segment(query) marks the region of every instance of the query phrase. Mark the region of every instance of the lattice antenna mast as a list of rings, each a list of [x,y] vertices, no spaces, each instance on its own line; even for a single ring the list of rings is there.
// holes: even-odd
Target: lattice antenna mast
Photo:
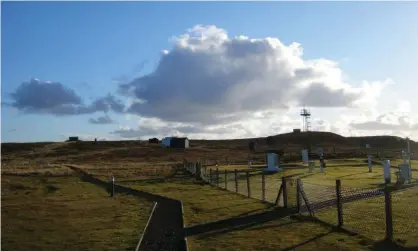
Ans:
[[[310,121],[311,113],[309,109],[306,109],[305,106],[302,110],[301,108],[300,116],[302,117],[303,127],[303,131],[306,131],[304,132],[310,131],[310,127],[311,125]]]

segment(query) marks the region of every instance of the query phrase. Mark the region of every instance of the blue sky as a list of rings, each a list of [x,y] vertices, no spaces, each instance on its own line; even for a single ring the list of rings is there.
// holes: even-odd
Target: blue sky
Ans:
[[[170,38],[181,34],[198,24],[214,25],[227,31],[230,37],[243,35],[254,38],[277,37],[286,45],[296,41],[303,46],[303,59],[309,60],[322,58],[337,61],[353,87],[359,87],[362,80],[379,81],[389,78],[396,82],[396,89],[400,89],[400,95],[413,106],[417,104],[411,91],[416,89],[418,45],[418,3],[384,2],[320,2],[316,3],[290,2],[239,3],[235,2],[184,2],[180,3],[166,2],[2,2],[1,19],[1,72],[2,102],[10,100],[9,93],[14,92],[22,82],[35,78],[44,81],[56,81],[75,91],[86,103],[110,93],[115,94],[118,88],[113,79],[123,76],[131,79],[153,71],[160,60],[162,50],[171,50],[173,43]],[[27,114],[8,106],[2,105],[2,141],[59,141],[70,134],[106,137],[121,126],[135,128],[139,122],[135,119],[127,119],[124,114],[108,113],[115,123],[104,125],[91,124],[87,121],[104,113],[64,116],[57,116],[49,114]],[[145,67],[142,72],[137,71],[145,61]],[[332,116],[326,119],[332,122]]]

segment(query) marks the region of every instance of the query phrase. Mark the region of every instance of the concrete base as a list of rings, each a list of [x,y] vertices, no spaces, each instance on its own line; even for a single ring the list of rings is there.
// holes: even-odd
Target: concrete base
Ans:
[[[285,171],[283,170],[285,169],[276,167],[272,168],[271,167],[269,168],[265,168],[264,167],[263,172],[270,173],[275,173]]]

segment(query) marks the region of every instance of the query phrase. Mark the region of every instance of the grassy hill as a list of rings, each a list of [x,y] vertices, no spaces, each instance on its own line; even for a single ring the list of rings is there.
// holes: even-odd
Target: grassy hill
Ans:
[[[190,149],[167,149],[158,144],[150,144],[146,141],[137,140],[125,141],[101,141],[96,143],[90,141],[68,142],[10,143],[2,143],[1,147],[3,164],[23,159],[33,161],[41,161],[57,163],[69,163],[114,162],[135,162],[158,163],[165,162],[169,163],[180,162],[185,159],[194,160],[202,159],[224,161],[228,160],[245,162],[248,157],[261,161],[265,159],[264,151],[272,149],[283,149],[286,154],[300,155],[300,149],[306,147],[309,142],[313,150],[318,146],[322,146],[328,156],[338,153],[348,153],[365,154],[365,145],[370,144],[372,153],[379,152],[389,154],[398,154],[402,149],[406,149],[406,141],[398,137],[390,136],[346,137],[331,132],[302,132],[298,133],[288,133],[259,138],[218,140],[190,140]],[[248,146],[250,141],[257,141],[256,152],[250,152]],[[418,142],[411,141],[412,151],[418,147]]]

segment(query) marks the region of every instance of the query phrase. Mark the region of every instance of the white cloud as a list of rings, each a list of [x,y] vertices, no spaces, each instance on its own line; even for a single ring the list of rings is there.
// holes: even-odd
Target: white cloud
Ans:
[[[284,109],[305,104],[312,107],[344,107],[358,105],[365,101],[366,93],[368,102],[375,100],[379,94],[379,88],[383,88],[385,83],[374,82],[365,84],[361,87],[357,87],[344,81],[344,75],[337,62],[322,58],[307,60],[303,59],[303,48],[299,43],[285,44],[277,38],[250,38],[245,36],[229,37],[226,31],[215,26],[204,26],[198,25],[179,36],[173,39],[174,45],[168,53],[162,53],[160,61],[155,71],[120,86],[123,91],[120,92],[148,102],[130,104],[129,112],[147,117],[157,117],[163,120],[180,122],[209,124],[230,123],[252,115],[257,112],[268,110]],[[367,95],[372,90],[375,96]]]
[[[204,26],[198,25],[179,36],[173,38],[173,47],[163,51],[158,65],[154,71],[119,87],[126,95],[142,101],[129,104],[129,112],[142,118],[138,128],[115,131],[115,134],[125,136],[151,136],[184,135],[193,138],[236,138],[265,136],[288,132],[295,128],[301,128],[299,109],[303,104],[313,109],[312,130],[330,131],[347,136],[357,136],[390,134],[418,138],[417,119],[412,116],[412,102],[400,99],[398,85],[389,77],[380,81],[363,81],[359,84],[350,82],[348,74],[344,73],[337,62],[325,58],[307,59],[303,58],[303,46],[296,42],[286,45],[278,38],[252,38],[245,36],[229,37],[225,30],[214,26]]]

